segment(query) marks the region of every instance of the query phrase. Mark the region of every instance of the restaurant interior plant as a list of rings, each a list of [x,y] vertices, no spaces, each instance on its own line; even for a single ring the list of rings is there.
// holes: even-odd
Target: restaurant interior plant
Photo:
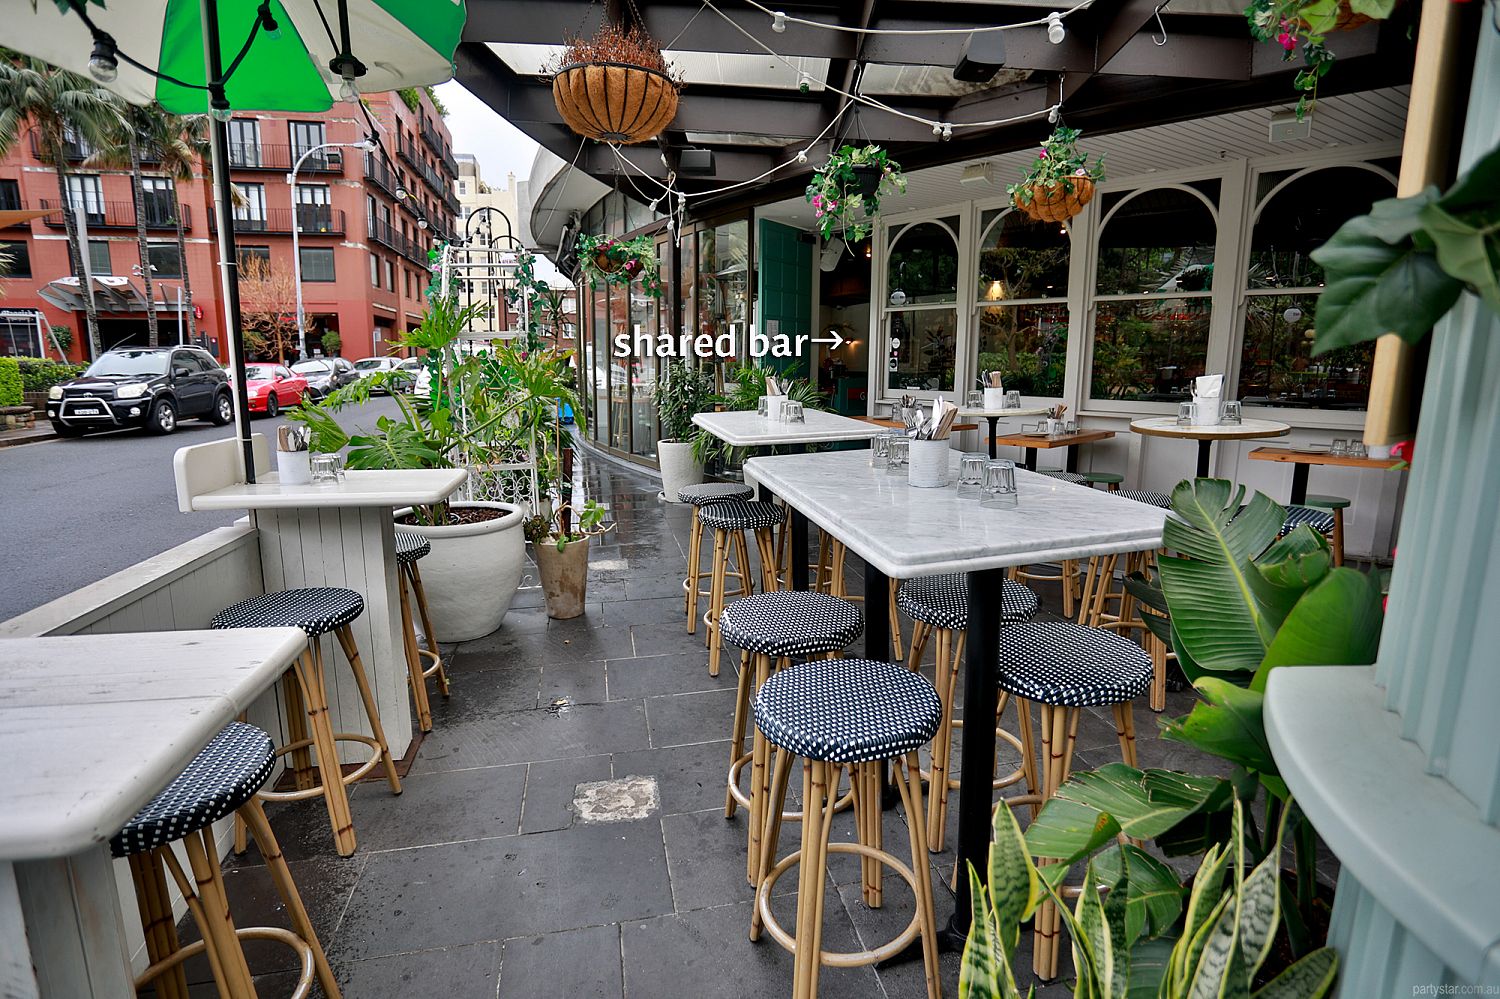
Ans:
[[[767,369],[748,363],[740,363],[725,372],[725,390],[712,398],[709,409],[754,412],[758,407],[760,397],[766,394]],[[707,430],[695,426],[691,437],[693,457],[708,471],[727,471],[743,463],[750,449],[731,446]],[[777,377],[786,397],[801,403],[805,411],[825,409],[827,401],[814,384],[803,379]],[[771,447],[769,452],[774,454],[777,448]]]
[[[1294,88],[1301,93],[1296,109],[1298,120],[1302,119],[1315,101],[1318,83],[1331,69],[1336,57],[1326,46],[1327,35],[1336,31],[1351,30],[1371,21],[1387,19],[1401,0],[1252,0],[1245,12],[1251,35],[1260,42],[1277,44],[1282,48],[1284,61],[1291,61],[1301,48],[1304,66],[1294,78]]]
[[[711,370],[707,367],[689,363],[683,359],[673,359],[666,364],[654,391],[658,409],[662,437],[657,443],[657,455],[663,483],[663,498],[670,503],[678,503],[679,489],[703,482],[704,466],[695,455],[693,438],[698,429],[692,421],[694,414],[711,410],[715,395],[715,386]]]
[[[640,26],[623,27],[605,18],[592,38],[569,37],[560,53],[543,68],[550,74],[554,101],[565,123],[577,134],[603,142],[628,144],[653,140],[670,124],[677,111],[680,82],[656,40]]]
[[[869,236],[880,213],[882,196],[898,193],[904,194],[907,189],[907,180],[900,166],[883,147],[875,144],[856,146],[846,144],[834,151],[824,166],[815,173],[805,192],[805,200],[811,204],[822,237],[826,242],[838,234],[847,244],[857,242]]]
[[[578,240],[578,255],[593,288],[601,284],[627,288],[639,278],[642,291],[652,298],[660,298],[663,292],[653,236],[642,235],[627,239],[612,236],[583,234]]]
[[[1037,156],[1029,163],[1018,183],[1007,185],[1006,189],[1017,209],[1038,222],[1064,223],[1081,212],[1094,196],[1097,182],[1105,178],[1104,158],[1102,154],[1091,161],[1088,154],[1078,149],[1077,142],[1082,132],[1059,123],[1043,142]]]
[[[584,614],[586,603],[590,539],[607,533],[615,525],[604,523],[607,509],[592,499],[575,510],[567,503],[549,512],[528,518],[525,525],[526,539],[532,543],[548,616],[554,619],[572,619]]]

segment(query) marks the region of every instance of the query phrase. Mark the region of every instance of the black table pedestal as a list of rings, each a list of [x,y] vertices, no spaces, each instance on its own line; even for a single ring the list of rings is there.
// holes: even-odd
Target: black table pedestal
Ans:
[[[1212,439],[1199,439],[1198,445],[1197,478],[1207,478],[1210,474]]]
[[[1290,498],[1290,504],[1294,506],[1304,505],[1306,501],[1310,469],[1310,465],[1298,462],[1293,464],[1293,471]]]

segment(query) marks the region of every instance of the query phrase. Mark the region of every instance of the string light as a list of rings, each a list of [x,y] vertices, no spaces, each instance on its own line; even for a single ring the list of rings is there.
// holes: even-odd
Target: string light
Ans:
[[[787,25],[787,16],[782,10],[773,12],[772,30],[776,33],[785,33]]]
[[[278,23],[270,10],[269,3],[263,3],[259,9],[260,23],[268,38],[273,41],[280,39],[282,33]]]
[[[339,92],[341,101],[350,102],[357,101],[359,97],[359,93],[355,82],[355,78],[350,74],[346,73],[342,78],[342,84]]]
[[[949,123],[943,123],[941,127],[941,137],[942,141],[949,141],[952,137],[952,125]]]
[[[94,45],[87,67],[90,77],[101,83],[112,83],[118,78],[117,46],[113,38],[105,32],[96,31],[94,35]]]
[[[1063,24],[1063,14],[1055,11],[1047,15],[1046,19],[1048,41],[1053,45],[1059,44],[1065,39],[1066,30]]]
[[[748,5],[771,17],[773,30],[778,32],[785,31],[785,23],[789,22],[812,28],[868,36],[925,36],[984,33],[1045,26],[1049,23],[1052,16],[1065,17],[1090,6],[1095,0],[1080,0],[1065,11],[1042,18],[1004,24],[942,28],[911,29],[871,28],[813,20],[789,15],[769,8],[755,0],[746,0]]]

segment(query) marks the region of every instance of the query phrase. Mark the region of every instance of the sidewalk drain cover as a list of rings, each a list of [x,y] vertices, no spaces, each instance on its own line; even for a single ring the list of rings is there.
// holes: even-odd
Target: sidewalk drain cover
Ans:
[[[645,819],[658,810],[659,800],[657,780],[650,776],[628,776],[609,780],[581,783],[576,785],[573,809],[581,821],[587,823],[607,823]]]

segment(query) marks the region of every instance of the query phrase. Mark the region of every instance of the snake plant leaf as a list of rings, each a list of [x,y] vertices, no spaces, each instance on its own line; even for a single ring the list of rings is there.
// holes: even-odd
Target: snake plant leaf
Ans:
[[[1333,568],[1300,599],[1282,624],[1251,684],[1251,691],[1264,691],[1271,670],[1288,665],[1368,665],[1376,661],[1384,615],[1378,583],[1368,575],[1352,568]]]
[[[1127,994],[1127,999],[1158,999],[1170,963],[1171,953],[1176,941],[1169,937],[1139,941],[1131,950]]]
[[[1254,669],[1260,663],[1275,631],[1250,586],[1251,561],[1268,547],[1276,537],[1285,518],[1285,510],[1258,492],[1241,507],[1245,489],[1215,478],[1180,482],[1173,494],[1173,508],[1178,517],[1166,520],[1163,544],[1185,557],[1159,557],[1159,568],[1180,654],[1184,650],[1199,668],[1217,672]]]
[[[1229,858],[1228,848],[1225,844],[1215,843],[1205,853],[1195,875],[1185,915],[1183,932],[1173,953],[1168,993],[1174,995],[1185,989],[1202,943],[1198,938],[1207,934],[1221,904],[1224,874]]]
[[[1128,877],[1124,917],[1125,943],[1132,947],[1143,937],[1157,937],[1171,928],[1182,911],[1184,890],[1175,872],[1151,855],[1131,844],[1116,844],[1095,857],[1095,870],[1103,881],[1112,883],[1119,878],[1122,865],[1128,868]]]
[[[1263,693],[1242,688],[1217,677],[1203,677],[1195,684],[1202,699],[1187,716],[1165,722],[1162,726],[1162,737],[1195,746],[1213,755],[1263,773],[1279,774],[1265,735],[1263,720]]]
[[[1074,934],[1073,939],[1075,969],[1082,985],[1087,982],[1090,994],[1103,999],[1115,999],[1117,992],[1114,983],[1117,960],[1124,957],[1116,951],[1117,937],[1097,888],[1098,876],[1091,862],[1087,868],[1074,915],[1074,921],[1081,936]],[[1123,939],[1123,908],[1117,905],[1114,910],[1119,918],[1118,937]],[[1122,973],[1118,993],[1122,997],[1128,977],[1128,968],[1121,968]]]
[[[1276,542],[1252,564],[1254,570],[1249,577],[1253,590],[1273,623],[1279,627],[1304,593],[1327,573],[1332,561],[1324,538],[1304,523]]]
[[[1239,945],[1249,974],[1253,974],[1261,965],[1272,949],[1279,913],[1280,878],[1279,873],[1280,849],[1275,849],[1255,868],[1240,888]]]
[[[1031,915],[1043,897],[1043,890],[1024,837],[1010,807],[1002,806],[996,809],[993,822],[993,834],[988,857],[988,889],[1001,944],[1008,962],[1013,961],[1019,940],[1020,923]]]
[[[1376,201],[1369,214],[1348,220],[1323,246],[1312,252],[1312,259],[1325,270],[1325,290],[1317,302],[1315,355],[1392,332],[1411,342],[1419,341],[1455,302],[1463,284],[1444,271],[1435,256],[1416,241],[1422,235],[1422,210],[1439,199],[1436,188],[1431,186],[1413,197]]]
[[[1290,966],[1253,994],[1254,999],[1323,999],[1330,991],[1337,973],[1338,961],[1336,952],[1331,948],[1324,947],[1309,953]]]
[[[960,966],[959,989],[960,999],[1019,999],[1010,969],[1000,945],[993,913],[988,904],[986,891],[971,862],[967,867],[971,894],[972,919]]]
[[[1438,263],[1446,273],[1470,286],[1495,310],[1500,310],[1500,230],[1495,226],[1500,219],[1460,219],[1436,203],[1423,208],[1422,217],[1426,231],[1434,243]]]

